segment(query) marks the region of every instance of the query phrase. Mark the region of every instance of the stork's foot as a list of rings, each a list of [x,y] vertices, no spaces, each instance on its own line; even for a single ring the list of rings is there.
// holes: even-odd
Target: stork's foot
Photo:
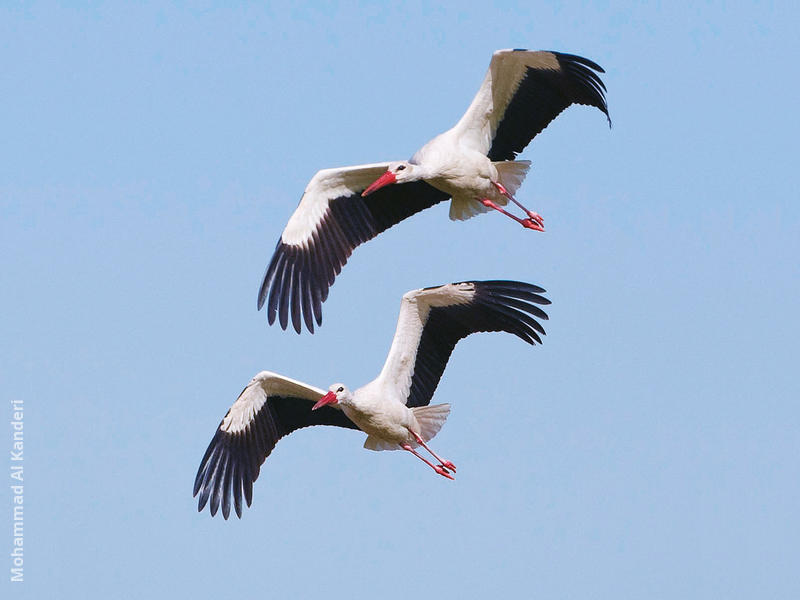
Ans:
[[[483,198],[478,200],[485,206],[493,209],[520,223],[523,227],[537,231],[544,232],[543,221],[542,217],[533,211],[528,211],[512,198],[513,201],[526,211],[528,218],[524,219],[519,218],[503,209],[490,199]]]
[[[452,471],[454,474],[456,471],[456,466],[450,461],[443,461],[439,466],[443,467],[444,469]]]
[[[492,181],[492,183],[500,193],[513,202],[527,214],[528,219],[520,219],[501,209],[494,203],[485,199],[479,200],[486,206],[498,210],[520,223],[526,228],[544,232],[544,219],[537,213],[528,209],[515,199],[511,193],[499,181]]]
[[[451,461],[443,459],[434,452],[417,433],[409,429],[412,434],[419,445],[426,449],[436,460],[440,461],[440,464],[438,466],[445,470],[450,470],[455,473],[456,471],[456,467]]]
[[[539,225],[539,226],[544,227],[544,222],[543,217],[537,213],[533,211],[528,210],[526,213],[530,219]]]
[[[544,232],[545,230],[542,224],[538,222],[533,220],[532,218],[528,218],[520,221],[523,227],[537,231]]]
[[[451,480],[452,480],[456,479],[441,465],[436,465],[435,467],[434,465],[434,470],[439,474]]]
[[[435,465],[417,452],[411,445],[406,443],[407,444],[400,444],[401,448],[413,454],[433,469],[437,473],[451,480],[454,480],[454,478],[443,464]],[[449,461],[441,461],[445,463],[452,465]],[[437,460],[441,460],[437,456]],[[455,471],[454,467],[452,471]]]

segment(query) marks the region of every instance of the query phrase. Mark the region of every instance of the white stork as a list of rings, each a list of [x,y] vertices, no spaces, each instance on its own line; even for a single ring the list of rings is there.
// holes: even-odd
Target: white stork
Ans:
[[[371,450],[405,450],[414,454],[441,475],[452,480],[456,465],[437,456],[426,443],[436,435],[449,414],[449,404],[429,405],[452,351],[459,340],[473,333],[483,331],[503,331],[514,334],[529,344],[540,343],[545,331],[537,319],[546,320],[547,316],[537,305],[549,305],[541,287],[514,281],[477,281],[450,284],[408,292],[403,297],[395,336],[383,369],[376,379],[351,393],[344,384],[337,383],[330,386],[328,392],[267,371],[257,374],[239,396],[221,422],[201,462],[194,484],[194,496],[199,495],[198,510],[202,511],[208,502],[213,516],[221,505],[225,519],[230,515],[231,497],[237,515],[241,517],[243,494],[248,507],[252,500],[252,486],[259,474],[260,468],[280,438],[298,429],[313,425],[331,425],[364,431],[367,435],[364,447]],[[439,462],[435,465],[415,450],[421,445]]]
[[[543,222],[537,214],[527,210],[527,218],[519,219],[502,209],[521,184],[531,163],[513,158],[562,111],[573,103],[595,106],[608,116],[603,83],[594,71],[603,72],[602,68],[583,57],[546,51],[501,50],[494,53],[485,79],[465,114],[453,128],[428,142],[406,162],[381,163],[321,170],[310,181],[299,204],[286,225],[267,268],[258,295],[258,310],[266,304],[268,323],[273,324],[278,316],[281,327],[286,330],[290,312],[294,329],[300,334],[303,320],[309,332],[314,332],[314,320],[321,326],[321,304],[326,300],[330,287],[354,248],[408,217],[451,197],[450,219],[463,220],[491,209],[499,210],[530,229],[543,231]]]

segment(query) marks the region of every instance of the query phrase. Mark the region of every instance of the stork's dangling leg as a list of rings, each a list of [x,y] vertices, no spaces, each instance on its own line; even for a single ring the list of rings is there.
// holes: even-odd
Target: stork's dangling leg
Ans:
[[[456,472],[456,468],[454,464],[450,461],[445,460],[438,456],[433,450],[429,448],[418,434],[410,430],[414,436],[418,444],[425,448],[433,457],[441,463],[440,467],[441,466],[454,472]]]
[[[543,226],[539,221],[535,221],[531,218],[521,219],[503,209],[494,202],[485,198],[479,200],[483,205],[496,210],[516,221],[526,228],[542,232],[545,231]],[[540,221],[541,217],[539,217]]]
[[[516,204],[519,208],[523,210],[529,218],[531,222],[537,224],[540,228],[530,227],[521,220],[514,219],[520,222],[525,226],[540,231],[544,231],[544,222],[542,217],[537,213],[528,209],[519,202],[513,196],[500,182],[492,181],[492,183],[498,190],[502,194]],[[490,206],[489,205],[484,202],[484,205]]]
[[[449,479],[454,480],[454,478],[443,465],[435,465],[429,461],[417,452],[408,444],[401,444],[401,447],[405,450],[410,452],[424,462],[433,469],[439,474]]]

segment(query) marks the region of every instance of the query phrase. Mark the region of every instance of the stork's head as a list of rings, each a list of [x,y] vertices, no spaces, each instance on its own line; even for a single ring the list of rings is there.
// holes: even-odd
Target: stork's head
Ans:
[[[417,166],[406,161],[399,161],[388,164],[388,170],[362,192],[362,197],[368,195],[381,188],[391,184],[408,182],[420,179]]]
[[[350,402],[352,395],[349,389],[341,383],[335,383],[329,387],[328,393],[323,396],[319,400],[312,408],[312,411],[329,404],[337,404],[341,403],[346,405]]]

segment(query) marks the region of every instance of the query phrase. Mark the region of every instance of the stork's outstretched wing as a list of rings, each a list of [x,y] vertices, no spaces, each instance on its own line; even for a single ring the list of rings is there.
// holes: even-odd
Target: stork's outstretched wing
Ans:
[[[338,408],[326,407],[312,412],[311,407],[326,392],[271,372],[263,371],[256,375],[244,389],[223,419],[202,460],[195,479],[193,495],[198,497],[198,511],[202,510],[209,501],[211,516],[215,515],[220,505],[225,519],[229,516],[232,496],[236,515],[242,517],[242,492],[248,507],[252,501],[252,487],[259,474],[260,468],[281,437],[301,428],[314,425],[330,425],[354,429],[359,429]]]
[[[596,72],[604,73],[603,69],[591,60],[575,55],[547,51],[499,50],[494,53],[482,85],[466,112],[454,129],[463,143],[487,155],[493,161],[512,160],[557,116],[571,104],[582,104],[596,107],[609,117],[605,94],[605,86]]]
[[[392,226],[422,210],[447,199],[448,195],[421,181],[393,185],[362,198],[361,193],[387,169],[388,163],[372,164],[319,171],[310,181],[300,202],[283,232],[265,273],[258,295],[259,311],[266,303],[268,320],[271,325],[277,317],[283,330],[287,328],[290,312],[293,327],[300,334],[303,322],[313,334],[315,321],[320,326],[322,316],[321,305],[327,298],[329,289],[354,249]]]
[[[457,342],[470,334],[483,331],[503,331],[514,334],[530,344],[539,343],[545,332],[538,320],[548,320],[547,314],[536,305],[547,305],[551,302],[541,295],[545,290],[535,285],[513,281],[475,281],[450,284],[408,292],[403,296],[397,328],[390,351],[379,377],[380,385],[394,385],[406,395],[406,403],[410,408],[429,404],[451,354]]]

